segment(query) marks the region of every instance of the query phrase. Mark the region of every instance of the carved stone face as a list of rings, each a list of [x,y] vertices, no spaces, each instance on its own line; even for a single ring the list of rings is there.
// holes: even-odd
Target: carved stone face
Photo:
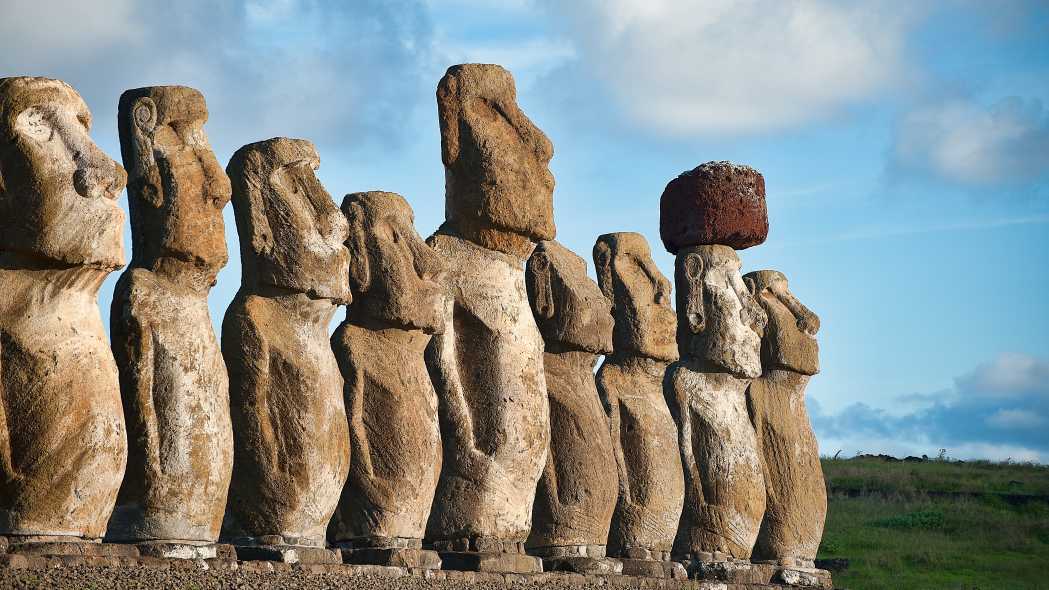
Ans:
[[[728,246],[712,245],[691,247],[679,251],[676,260],[677,307],[679,316],[678,341],[681,356],[698,360],[710,366],[711,370],[728,372],[739,378],[754,378],[761,374],[760,354],[761,336],[766,324],[765,314],[747,289],[739,273],[740,261],[734,250]]]
[[[647,241],[640,234],[628,232],[600,235],[592,252],[599,283],[604,294],[612,301],[615,320],[613,347],[615,354],[636,355],[670,362],[678,358],[675,334],[677,319],[670,302],[671,284],[659,271],[652,259]]]
[[[0,78],[0,235],[0,252],[45,259],[53,263],[89,266],[113,271],[125,263],[122,241],[123,213],[116,201],[127,182],[125,170],[101,151],[89,136],[91,116],[84,101],[73,89],[61,81],[42,78]]]
[[[130,90],[121,95],[118,117],[124,163],[129,171],[129,187],[134,263],[152,268],[159,257],[167,256],[191,262],[208,270],[214,276],[225,264],[228,258],[222,213],[231,196],[230,182],[211,149],[203,127],[208,115],[203,96],[195,89],[168,85]]]
[[[585,260],[555,241],[544,241],[539,244],[529,259],[526,268],[526,285],[532,310],[549,352],[558,352],[580,350],[596,354],[608,354],[612,352],[613,318],[611,312],[611,304],[594,281],[587,276]]]
[[[443,332],[445,297],[444,284],[446,268],[442,260],[423,240],[414,228],[414,216],[411,207],[401,196],[394,193],[375,191],[346,195],[341,208],[349,223],[350,231],[348,245],[350,253],[349,274],[353,303],[348,313],[351,320],[365,322],[376,321],[379,326],[391,326],[409,330],[421,330],[429,334]]]
[[[556,233],[553,217],[553,199],[554,179],[547,166],[554,153],[551,142],[525,115],[517,105],[514,82],[509,72],[496,65],[469,64],[450,67],[438,85],[437,96],[442,142],[442,157],[446,170],[446,221],[462,237],[489,248],[511,253],[515,242],[534,242],[553,239]]]
[[[313,172],[319,167],[319,158],[312,142],[298,139],[275,138],[243,146],[233,155],[227,169],[233,188],[233,204],[240,239],[244,284],[256,288],[274,287],[304,293],[311,297],[331,299],[338,303],[349,303],[351,298],[347,274],[349,254],[344,244],[349,233],[347,221]]]
[[[778,271],[764,270],[744,274],[744,282],[767,314],[768,322],[762,341],[762,363],[765,370],[780,368],[807,375],[819,373],[818,343],[815,336],[820,326],[819,317],[796,299],[789,289],[787,278]]]

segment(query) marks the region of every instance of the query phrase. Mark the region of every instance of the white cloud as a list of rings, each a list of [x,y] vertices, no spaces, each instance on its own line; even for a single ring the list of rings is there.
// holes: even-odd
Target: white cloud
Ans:
[[[891,154],[891,165],[899,170],[968,185],[1017,184],[1043,176],[1049,166],[1049,114],[1038,99],[1026,99],[1014,96],[1005,98],[989,106],[965,99],[953,99],[913,109],[902,117],[897,127]]]
[[[974,393],[978,395],[1003,396],[1011,396],[1021,394],[1039,393],[1049,399],[1049,359],[1035,357],[1019,353],[1003,353],[989,363],[982,364],[970,373],[956,379],[957,388],[964,393]]]
[[[997,411],[986,419],[988,425],[999,429],[1022,428],[1027,429],[1040,427],[1046,423],[1045,418],[1031,411],[1011,409],[1003,409]]]
[[[586,0],[568,3],[549,3],[553,12],[569,17],[571,35],[579,42],[583,70],[605,82],[636,121],[667,134],[738,134],[792,126],[824,117],[843,105],[860,101],[893,85],[905,69],[902,56],[905,34],[918,15],[905,4],[875,0],[845,3],[817,0],[770,2],[758,0]]]
[[[102,0],[87,2],[80,0],[8,0],[3,3],[0,21],[0,35],[4,51],[12,51],[23,56],[40,55],[75,57],[88,53],[104,50],[113,44],[141,38],[141,31],[135,25],[133,17],[135,0]]]

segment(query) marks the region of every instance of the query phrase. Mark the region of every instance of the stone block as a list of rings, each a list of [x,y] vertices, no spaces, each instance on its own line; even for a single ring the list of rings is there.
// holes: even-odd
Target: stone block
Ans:
[[[549,572],[568,572],[587,575],[598,575],[621,574],[623,570],[623,564],[618,560],[605,557],[566,556],[564,557],[551,557],[543,558],[543,570]]]
[[[682,580],[688,579],[688,573],[682,564],[670,561],[661,561],[645,559],[638,559],[625,558],[617,560],[622,563],[622,575],[651,578],[658,578]]]
[[[289,564],[300,563],[320,564],[329,563],[342,563],[340,551],[317,547],[286,545],[265,545],[249,546],[239,545],[235,547],[238,560],[243,561],[265,561]]]
[[[65,542],[46,542],[16,543],[9,546],[8,552],[31,556],[79,556],[102,557],[122,557],[135,558],[139,557],[138,548],[134,545],[70,541]]]
[[[145,556],[173,559],[198,560],[212,559],[217,557],[217,549],[215,544],[208,543],[204,544],[187,543],[167,541],[151,541],[149,542],[141,542],[136,544],[140,555]]]
[[[407,568],[430,569],[440,569],[442,564],[439,554],[435,551],[410,548],[392,548],[376,548],[342,549],[342,557],[344,562],[348,564],[366,564]]]
[[[472,572],[505,573],[541,573],[543,569],[543,563],[541,558],[518,553],[490,552],[441,552],[442,567],[447,570],[458,570]]]

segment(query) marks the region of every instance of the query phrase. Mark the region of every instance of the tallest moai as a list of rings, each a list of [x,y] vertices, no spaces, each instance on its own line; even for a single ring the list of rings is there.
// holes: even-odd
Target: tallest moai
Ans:
[[[552,201],[554,180],[547,167],[553,153],[551,142],[518,108],[513,78],[505,69],[495,65],[468,64],[451,67],[438,85],[437,100],[446,178],[446,221],[428,241],[447,262],[452,296],[446,307],[444,333],[433,338],[425,357],[437,393],[445,461],[426,535],[438,550],[445,551],[446,567],[529,572],[541,567],[537,560],[520,554],[529,532],[536,487],[546,460],[549,435],[549,410],[543,364],[544,342],[531,312],[525,285],[524,263],[538,241],[555,238]]]
[[[92,115],[78,93],[60,80],[26,77],[0,79],[0,370],[0,533],[18,540],[51,541],[101,538],[111,513],[125,469],[127,446],[116,364],[106,338],[97,301],[98,291],[106,276],[124,264],[122,233],[124,216],[116,201],[125,185],[126,171],[98,148],[88,135]]]

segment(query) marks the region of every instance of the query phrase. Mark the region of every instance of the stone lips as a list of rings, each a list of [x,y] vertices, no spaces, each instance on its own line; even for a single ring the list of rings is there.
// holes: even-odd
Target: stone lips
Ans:
[[[721,161],[706,163],[682,174],[668,183],[660,199],[660,235],[666,249],[673,254],[686,247],[702,245],[724,245],[740,250],[764,243],[768,233],[768,224],[764,178],[758,171],[748,166]]]

